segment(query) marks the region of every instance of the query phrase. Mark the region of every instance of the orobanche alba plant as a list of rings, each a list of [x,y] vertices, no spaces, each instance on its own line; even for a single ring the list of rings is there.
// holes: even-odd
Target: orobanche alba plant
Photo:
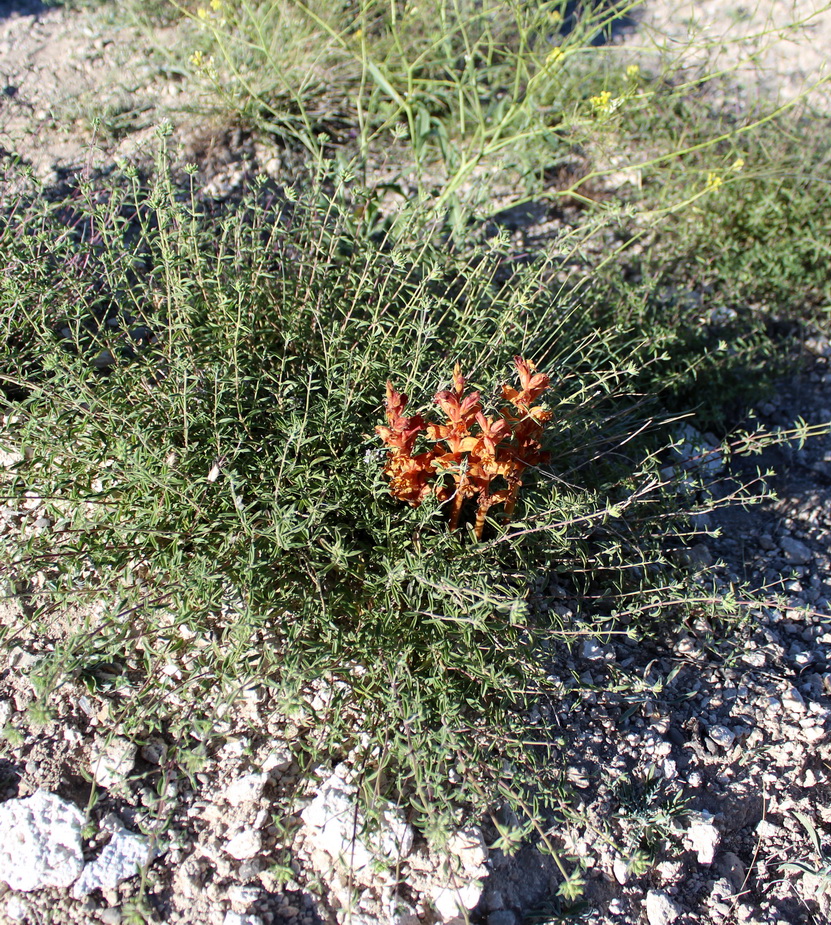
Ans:
[[[408,417],[403,414],[409,397],[396,391],[391,382],[387,382],[386,415],[389,426],[378,426],[375,430],[390,450],[384,471],[390,480],[393,496],[416,507],[433,492],[442,502],[450,505],[449,527],[452,532],[458,528],[464,500],[476,498],[475,536],[481,540],[488,511],[495,505],[503,505],[504,522],[508,522],[512,516],[525,469],[548,460],[539,443],[543,426],[551,417],[551,412],[534,403],[550,384],[549,376],[537,372],[533,363],[518,356],[514,360],[520,382],[520,390],[503,383],[501,396],[508,403],[494,419],[483,414],[479,391],[465,395],[466,380],[458,363],[453,371],[453,389],[437,392],[433,400],[446,417],[446,423],[428,423],[420,414]],[[422,436],[432,446],[415,454],[417,440]]]

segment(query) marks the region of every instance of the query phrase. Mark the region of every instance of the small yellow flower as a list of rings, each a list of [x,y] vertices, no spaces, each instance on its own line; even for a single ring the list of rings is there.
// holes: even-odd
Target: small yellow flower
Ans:
[[[223,0],[211,0],[210,5],[212,9],[216,12],[220,12],[224,5]]]
[[[716,172],[711,171],[707,173],[706,188],[707,191],[717,191],[723,184],[723,180]]]
[[[192,53],[189,58],[190,64],[194,67],[198,69],[204,67],[204,56],[201,50],[197,50]]]
[[[197,17],[203,21],[209,19],[209,13],[208,9],[204,7],[197,8]]]
[[[554,67],[561,63],[565,56],[565,54],[560,47],[555,47],[547,54],[545,61],[545,68],[549,69]]]
[[[742,170],[745,164],[744,158],[739,157],[732,164],[730,169],[737,172]]]
[[[633,80],[638,78],[640,75],[640,66],[637,64],[632,64],[626,67],[626,75],[628,78]]]
[[[555,26],[559,25],[562,21],[563,17],[560,11],[555,9],[548,12],[548,18],[551,25]]]
[[[362,28],[358,28],[353,35],[353,37],[356,41],[360,41],[363,37],[363,30]]]
[[[603,91],[598,95],[589,98],[589,102],[596,114],[605,114],[610,112],[612,108],[612,94],[608,91]]]

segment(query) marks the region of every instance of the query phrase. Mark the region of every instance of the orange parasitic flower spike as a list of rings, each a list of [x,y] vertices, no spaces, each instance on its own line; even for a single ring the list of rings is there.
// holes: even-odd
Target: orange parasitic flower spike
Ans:
[[[514,359],[522,388],[518,391],[507,384],[502,387],[502,396],[520,410],[527,411],[532,402],[542,394],[550,386],[550,379],[547,375],[535,372],[536,367],[530,362],[517,355]]]
[[[456,362],[453,373],[453,380],[454,390],[460,398],[463,394],[467,379],[462,375],[460,363]]]
[[[530,361],[525,361],[521,356],[516,356],[514,360],[520,379],[521,384],[524,392],[529,393],[535,393],[534,397],[542,393],[550,384],[550,379],[546,374],[536,373],[536,366]]]
[[[468,427],[472,424],[476,414],[481,408],[479,401],[480,393],[475,391],[462,399],[455,391],[439,391],[434,397],[434,401],[447,416],[451,424],[460,427]]]
[[[514,360],[520,383],[520,390],[506,384],[502,386],[502,396],[515,410],[505,406],[494,419],[483,413],[479,391],[465,395],[466,380],[459,364],[455,364],[451,388],[437,392],[433,400],[446,417],[444,422],[428,424],[421,415],[404,416],[408,397],[396,391],[391,382],[387,382],[386,411],[388,426],[377,426],[376,431],[389,449],[385,470],[394,497],[416,507],[432,494],[449,507],[449,530],[458,529],[465,499],[476,497],[477,501],[474,535],[481,540],[489,510],[495,505],[502,505],[504,522],[511,519],[526,469],[547,460],[540,443],[543,426],[553,414],[534,402],[550,385],[549,376],[537,372],[533,363],[517,355]],[[417,455],[412,451],[420,434],[431,444],[431,448]],[[497,491],[490,490],[497,479]]]

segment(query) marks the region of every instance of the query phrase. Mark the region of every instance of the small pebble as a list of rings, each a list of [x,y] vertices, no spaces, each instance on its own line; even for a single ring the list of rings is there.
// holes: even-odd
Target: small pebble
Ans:
[[[791,537],[783,537],[780,541],[780,547],[787,561],[792,564],[799,565],[804,565],[809,563],[813,559],[813,554],[810,548],[805,544]]]
[[[735,739],[735,734],[727,727],[721,724],[712,726],[707,732],[712,741],[721,748],[726,749],[731,747]]]
[[[244,860],[252,858],[260,852],[262,847],[262,839],[260,833],[253,829],[247,829],[238,833],[225,844],[225,851],[233,857],[239,860]]]
[[[11,896],[7,902],[6,907],[6,913],[9,919],[13,921],[22,921],[28,916],[28,907],[16,896]]]
[[[650,890],[646,897],[646,912],[649,925],[670,925],[681,915],[681,910],[669,897],[665,892]]]
[[[782,706],[786,709],[793,713],[801,714],[806,712],[806,707],[804,699],[799,691],[794,687],[790,687],[782,696]]]

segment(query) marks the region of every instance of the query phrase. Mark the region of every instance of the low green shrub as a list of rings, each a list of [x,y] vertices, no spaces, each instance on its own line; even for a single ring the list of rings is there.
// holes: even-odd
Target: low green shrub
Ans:
[[[159,728],[179,742],[183,767],[211,736],[219,704],[253,683],[266,686],[304,727],[308,762],[360,750],[370,785],[409,801],[426,827],[447,823],[464,803],[483,809],[499,794],[532,799],[515,780],[502,780],[500,756],[532,766],[535,752],[523,748],[517,715],[527,691],[546,687],[545,651],[575,632],[544,600],[548,575],[559,574],[579,591],[600,590],[603,607],[584,614],[587,631],[605,632],[623,616],[634,634],[660,618],[668,574],[663,546],[686,527],[660,474],[655,439],[661,409],[627,389],[659,346],[639,334],[595,329],[589,313],[552,290],[548,258],[506,269],[502,239],[465,251],[425,232],[422,217],[401,217],[394,236],[360,237],[344,186],[279,196],[260,188],[217,219],[162,175],[148,190],[137,180],[87,192],[84,200],[21,210],[0,239],[4,273],[0,311],[6,443],[27,448],[6,489],[13,498],[32,492],[43,500],[51,530],[29,530],[5,570],[33,590],[44,629],[58,606],[76,617],[39,683],[44,697],[68,675],[115,686],[122,721],[138,736]],[[426,406],[459,360],[490,409],[517,353],[532,357],[551,375],[549,461],[526,480],[510,525],[491,519],[478,543],[470,519],[457,534],[447,531],[448,510],[434,497],[413,508],[391,497],[375,427],[382,422],[387,377],[409,393],[413,412]],[[326,706],[311,706],[322,689]]]

